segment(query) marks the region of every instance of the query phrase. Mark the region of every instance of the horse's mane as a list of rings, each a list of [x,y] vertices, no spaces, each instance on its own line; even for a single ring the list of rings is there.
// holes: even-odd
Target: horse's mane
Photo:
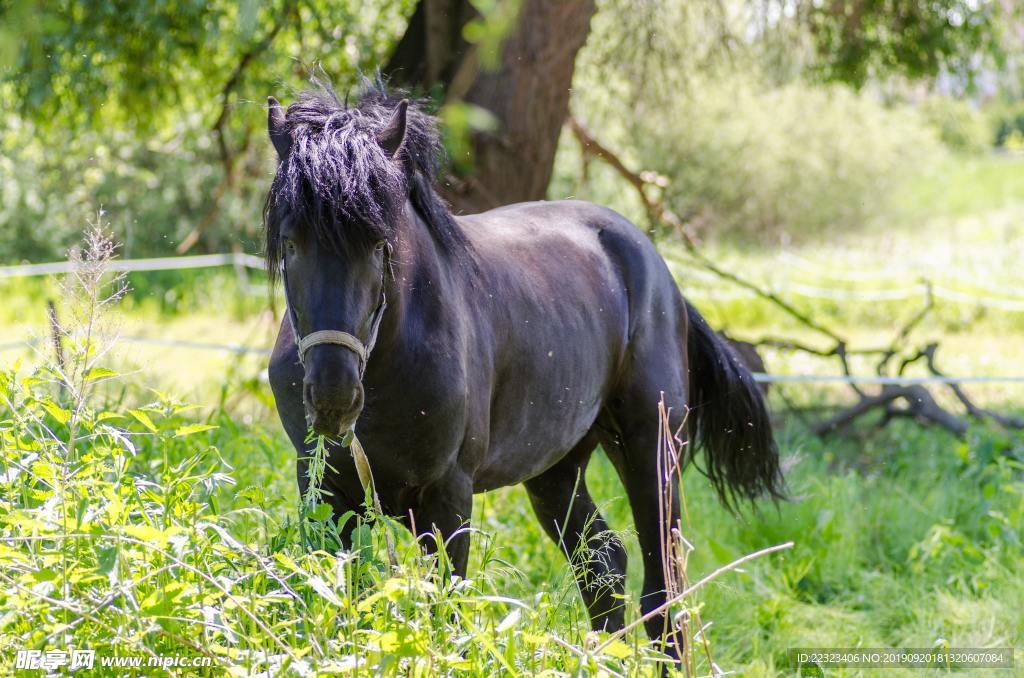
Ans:
[[[422,110],[420,102],[412,101],[408,107],[405,139],[395,159],[390,157],[377,141],[377,134],[386,126],[402,96],[397,92],[389,92],[382,82],[364,78],[354,106],[342,102],[329,84],[314,81],[314,87],[301,93],[297,101],[289,106],[285,117],[292,144],[287,159],[280,163],[264,207],[267,267],[273,276],[280,257],[279,218],[286,213],[310,229],[318,240],[338,248],[346,238],[393,241],[407,195],[426,223],[434,237],[445,250],[452,251],[464,244],[463,234],[453,220],[447,206],[432,188],[443,155],[436,120]]]

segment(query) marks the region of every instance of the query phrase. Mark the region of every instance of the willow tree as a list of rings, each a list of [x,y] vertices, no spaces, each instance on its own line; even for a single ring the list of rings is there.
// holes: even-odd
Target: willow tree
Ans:
[[[434,99],[451,133],[448,140],[453,170],[443,190],[458,210],[473,211],[513,201],[543,198],[550,180],[558,136],[565,120],[577,54],[586,42],[594,13],[615,12],[621,19],[623,40],[642,48],[681,27],[641,21],[673,3],[668,0],[385,0],[372,3],[355,0],[180,0],[173,2],[0,0],[0,91],[7,115],[14,113],[37,129],[37,141],[69,138],[85,131],[132,130],[139,144],[152,136],[167,148],[186,148],[198,161],[215,164],[217,179],[202,202],[188,209],[186,219],[196,224],[181,246],[207,242],[204,228],[229,219],[218,209],[224,195],[246,196],[265,181],[262,102],[271,91],[287,99],[318,64],[344,90],[358,74],[380,70],[393,81]],[[897,3],[857,0],[697,0],[708,12],[745,13],[751,18],[742,34],[720,36],[724,52],[740,41],[770,36],[786,52],[798,52],[809,44],[810,69],[822,77],[859,84],[894,71],[914,79],[946,70],[970,70],[981,55],[1001,54],[1004,15],[1016,6],[1005,0],[907,0]],[[11,154],[24,142],[6,126],[0,128]],[[71,159],[56,153],[48,161],[65,174]],[[206,128],[211,144],[181,129]],[[679,69],[671,60],[658,68]]]

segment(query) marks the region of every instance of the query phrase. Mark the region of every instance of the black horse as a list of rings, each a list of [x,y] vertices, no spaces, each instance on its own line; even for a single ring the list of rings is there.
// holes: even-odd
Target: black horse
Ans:
[[[629,498],[644,561],[643,612],[665,602],[660,536],[663,520],[678,522],[678,505],[661,516],[657,453],[659,399],[664,397],[673,431],[685,427],[704,452],[703,469],[724,501],[782,495],[782,477],[765,405],[752,377],[680,293],[661,256],[641,231],[613,210],[579,201],[525,203],[454,218],[432,187],[440,148],[434,118],[368,83],[355,106],[347,107],[326,87],[305,93],[284,113],[275,99],[269,99],[269,133],[280,160],[265,208],[267,269],[283,278],[290,313],[281,328],[269,366],[270,380],[284,427],[298,452],[298,483],[304,493],[307,487],[307,428],[335,437],[354,426],[369,458],[383,510],[424,534],[440,532],[454,573],[465,575],[473,494],[523,482],[542,527],[566,552],[584,554],[573,564],[594,628],[621,628],[626,551],[610,533],[587,490],[583,471],[599,443],[618,471]],[[332,444],[322,486],[337,515],[359,508],[365,495],[348,451]],[[664,620],[655,616],[647,625],[652,637],[660,634]]]

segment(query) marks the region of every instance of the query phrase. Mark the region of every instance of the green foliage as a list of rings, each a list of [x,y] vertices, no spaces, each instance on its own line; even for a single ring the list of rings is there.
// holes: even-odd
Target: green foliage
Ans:
[[[1003,12],[1012,17],[1017,14],[1012,5],[993,0],[906,0],[898,4],[898,11],[891,4],[858,0],[843,0],[831,3],[800,2],[791,15],[805,17],[819,60],[815,67],[824,77],[862,86],[870,78],[885,74],[900,74],[912,79],[936,75],[943,69],[972,78],[979,69],[978,63],[1001,62],[1005,55]]]
[[[184,110],[202,109],[215,118],[222,102],[235,104],[235,97],[259,101],[284,75],[281,64],[293,58],[309,64],[320,60],[336,78],[358,67],[371,71],[396,39],[415,3],[411,0],[381,0],[369,3],[310,0],[280,0],[270,3],[185,0],[138,5],[118,0],[83,4],[9,0],[1,5],[5,49],[0,52],[3,78],[20,103],[22,117],[50,125],[90,123],[98,128],[127,122],[147,128],[160,128]],[[770,53],[788,42],[791,61],[803,59],[827,77],[859,85],[868,78],[899,74],[913,78],[936,75],[941,67],[952,73],[973,73],[979,55],[1001,58],[1004,51],[1004,25],[1016,15],[996,0],[952,0],[903,2],[899,7],[862,0],[822,3],[805,0],[795,3],[765,2],[694,3],[693,9],[670,3],[603,3],[600,12],[618,14],[624,28],[642,28],[648,35],[635,36],[653,46],[667,25],[675,27],[674,33],[706,34],[705,41],[722,43],[716,49],[727,51],[747,44]],[[519,0],[472,0],[471,5],[487,19],[469,21],[464,37],[480,46],[484,66],[496,64],[497,46],[516,16]]]
[[[177,2],[136,6],[119,2],[77,4],[11,0],[2,6],[4,30],[23,39],[6,41],[0,91],[19,106],[4,110],[1,219],[10,224],[0,242],[3,259],[60,257],[72,237],[60,224],[80,224],[86,195],[100,196],[130,254],[169,250],[200,224],[205,248],[220,249],[237,242],[254,248],[267,155],[262,139],[262,100],[267,93],[300,85],[316,62],[345,90],[358,68],[371,73],[392,46],[414,4],[411,0],[365,3],[282,0],[278,3]],[[998,52],[1001,17],[997,3],[911,3],[898,15],[886,6],[855,2],[791,8],[734,3],[720,8],[700,3],[603,3],[590,44],[597,44],[601,74],[610,66],[626,74],[635,95],[663,87],[677,96],[690,77],[724,61],[744,68],[757,61],[780,83],[814,63],[831,77],[860,83],[869,72],[880,78],[893,71],[914,76],[933,74],[940,64],[955,72],[967,54]],[[492,57],[518,3],[476,2],[486,19],[469,23],[466,37],[479,45],[486,61]],[[462,128],[487,126],[462,110],[447,111],[457,165],[469,167]],[[945,120],[939,127],[961,146],[974,136],[959,133],[961,125]],[[816,45],[817,59],[805,57],[809,44]],[[725,93],[733,83],[724,80],[717,89]]]
[[[787,428],[781,438],[803,448],[800,465],[789,477],[802,501],[783,507],[780,516],[763,515],[749,524],[722,522],[694,498],[704,496],[697,476],[686,486],[695,532],[704,521],[718,521],[714,533],[694,538],[724,552],[719,558],[771,540],[795,539],[798,548],[778,562],[759,564],[739,589],[717,588],[706,599],[705,609],[716,618],[714,640],[720,645],[749,647],[747,673],[759,666],[762,675],[784,674],[787,647],[840,646],[854,638],[860,646],[930,646],[944,637],[955,646],[1019,644],[1022,631],[1013,609],[1024,601],[1024,590],[1011,574],[1024,563],[1024,551],[989,530],[991,506],[977,500],[977,487],[956,454],[957,442],[944,434],[917,429],[911,423],[871,441],[819,443]],[[998,512],[1008,510],[1020,518],[1022,479],[1020,464],[1006,458],[1000,463],[1014,466],[1009,494],[995,497]],[[982,446],[998,434],[975,430],[969,446]],[[723,616],[740,621],[745,611],[752,624],[722,624]],[[987,632],[979,626],[980,619],[998,620]]]
[[[314,67],[322,69],[343,93],[353,85],[359,72],[373,73],[401,30],[412,3],[408,0],[375,4],[287,0],[269,4],[252,2],[94,3],[41,3],[31,0],[0,2],[0,31],[16,33],[20,39],[0,43],[20,45],[0,66],[0,99],[18,103],[0,111],[0,243],[0,261],[61,259],[97,200],[104,207],[128,256],[170,254],[193,229],[199,229],[206,250],[258,249],[262,205],[272,163],[265,137],[265,97],[273,92],[285,99],[305,84]]]
[[[374,3],[279,0],[273,3],[184,1],[137,4],[132,2],[48,3],[31,0],[11,0],[0,7],[6,22],[24,38],[14,59],[6,61],[1,80],[21,106],[19,114],[34,123],[53,127],[86,125],[101,131],[116,127],[163,131],[181,117],[183,111],[200,112],[209,126],[214,124],[223,105],[233,108],[243,102],[262,102],[271,91],[301,83],[308,75],[308,65],[318,64],[340,81],[349,80],[357,68],[371,72],[402,27],[404,15],[412,10],[409,0]],[[254,130],[256,124],[243,120],[241,127]]]
[[[983,251],[988,249],[992,260],[1001,262],[1005,249],[992,248],[992,241],[1001,238],[1013,242],[1024,196],[1024,166],[1019,157],[1012,154],[999,153],[977,157],[952,156],[931,168],[929,173],[910,179],[904,194],[899,196],[896,214],[898,221],[917,226],[929,225],[959,242],[959,247]],[[950,232],[948,220],[953,220],[961,224],[956,237]],[[971,273],[981,279],[987,278],[988,269],[982,268]],[[1012,289],[1017,282],[1011,278],[1001,282]]]
[[[776,89],[739,75],[721,75],[711,78],[691,77],[688,91],[668,104],[657,97],[640,102],[629,127],[618,136],[630,157],[643,158],[631,166],[665,176],[667,185],[662,192],[670,208],[706,234],[743,238],[794,239],[856,231],[892,212],[893,200],[904,189],[908,178],[916,177],[943,157],[935,133],[925,127],[913,111],[888,109],[868,97],[842,86],[814,87],[797,82]],[[591,199],[622,207],[622,183],[601,181],[602,168],[594,168],[595,182],[586,195]],[[578,110],[593,109],[582,102],[602,97],[600,90],[582,87],[578,95]],[[563,165],[562,177],[577,173],[572,162]],[[646,221],[635,209],[626,213]]]
[[[649,135],[640,135],[640,154],[650,158],[660,148],[663,159],[654,169],[672,178],[667,195],[680,214],[710,214],[719,232],[798,237],[821,233],[853,231],[886,212],[889,199],[901,189],[901,181],[939,154],[933,139],[909,114],[889,110],[842,87],[816,88],[795,84],[773,91],[762,91],[739,79],[698,88],[680,107],[687,122],[685,130],[661,134],[654,120]]]
[[[1021,142],[1024,138],[1024,100],[1011,103],[1007,102],[1000,102],[990,107],[988,113],[995,146],[1011,150],[1019,150],[1024,146]]]
[[[216,140],[197,113],[177,119],[166,138],[148,139],[116,127],[100,132],[59,129],[47,131],[14,115],[6,115],[0,159],[0,221],[6,225],[0,234],[0,261],[42,261],[62,258],[80,237],[81,228],[99,202],[123,246],[124,256],[137,257],[173,254],[175,248],[194,227],[208,221],[203,235],[209,248],[225,252],[237,247],[258,252],[264,185],[254,177],[261,177],[269,159],[265,148],[242,157],[235,169],[247,178],[229,191],[223,191],[224,171],[216,155]]]
[[[62,258],[96,201],[104,207],[127,256],[167,255],[195,234],[203,251],[260,249],[260,211],[273,160],[264,136],[264,97],[274,91],[286,101],[318,64],[344,92],[360,70],[370,73],[386,59],[415,4],[414,0],[365,3],[288,0],[273,2],[76,3],[8,0],[0,9],[0,96],[11,103],[0,117],[0,262]],[[576,73],[574,107],[596,132],[640,167],[666,175],[672,206],[678,213],[708,217],[717,231],[804,235],[829,227],[846,231],[887,211],[887,196],[900,188],[893,178],[930,163],[929,144],[903,114],[883,115],[870,103],[833,86],[816,93],[801,77],[883,82],[890,74],[931,75],[940,65],[955,78],[968,68],[964,54],[999,52],[1002,27],[1011,19],[992,2],[911,3],[898,14],[888,6],[859,2],[783,6],[775,3],[637,3],[609,0],[602,2]],[[469,132],[493,129],[494,120],[482,109],[451,102],[439,110],[446,124],[446,140],[456,172],[471,172]],[[513,17],[517,1],[473,0],[482,17],[466,25],[466,36],[489,64]],[[945,141],[958,150],[979,147],[977,122],[957,103],[926,104],[926,115]],[[596,171],[586,194],[642,219],[634,198]],[[562,159],[554,194],[582,194],[575,183],[578,166],[572,155]],[[1017,117],[1009,112],[997,123],[996,144],[1015,146]],[[797,216],[794,203],[809,205]]]
[[[940,139],[947,147],[956,152],[966,154],[979,154],[992,148],[993,140],[983,115],[967,102],[946,97],[934,96],[923,101],[919,108],[926,122],[936,130]]]
[[[588,130],[635,172],[650,172],[664,188],[648,186],[649,195],[666,198],[666,206],[705,236],[791,240],[830,237],[894,227],[908,220],[926,221],[942,211],[931,207],[947,202],[947,190],[961,197],[964,192],[935,171],[954,167],[943,146],[964,156],[990,147],[978,115],[963,101],[928,98],[920,107],[904,103],[925,75],[941,63],[946,83],[964,83],[972,70],[991,66],[984,56],[1001,50],[993,41],[991,52],[973,46],[983,33],[1002,45],[1018,9],[993,3],[908,3],[897,12],[888,4],[858,2],[814,3],[635,3],[606,0],[593,20],[590,39],[577,61],[571,109]],[[629,184],[599,161],[585,162],[573,137],[565,133],[549,197],[575,196],[610,205],[644,225],[649,217]],[[906,191],[931,184],[933,194],[909,206]],[[830,81],[861,83],[868,74],[872,86],[859,91]],[[822,52],[822,40],[834,40],[834,51]],[[1013,71],[995,71],[1004,84]]]

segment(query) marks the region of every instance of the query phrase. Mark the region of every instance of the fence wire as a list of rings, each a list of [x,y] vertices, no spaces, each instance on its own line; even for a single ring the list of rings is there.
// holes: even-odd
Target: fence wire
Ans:
[[[861,385],[908,385],[1024,383],[1024,376],[935,376],[913,377],[868,375],[809,375],[754,373],[754,379],[760,383],[837,383]],[[114,260],[108,265],[111,271],[126,272],[210,268],[230,265],[239,268],[264,270],[264,259],[253,255],[242,253],[213,254],[172,257]],[[890,289],[861,291],[826,288],[797,284],[770,287],[772,292],[824,299],[852,301],[884,301],[905,299],[926,294],[925,284]],[[270,348],[162,337],[122,336],[118,340],[127,343],[243,354],[270,355]],[[1024,311],[1024,300],[966,293],[940,285],[933,285],[932,290],[934,297],[1013,311]],[[0,267],[0,279],[62,274],[75,271],[77,264],[69,261]],[[39,340],[0,342],[0,352],[33,347]],[[756,296],[751,292],[741,291],[716,293],[715,297],[740,298]],[[675,261],[673,268],[690,268]]]

